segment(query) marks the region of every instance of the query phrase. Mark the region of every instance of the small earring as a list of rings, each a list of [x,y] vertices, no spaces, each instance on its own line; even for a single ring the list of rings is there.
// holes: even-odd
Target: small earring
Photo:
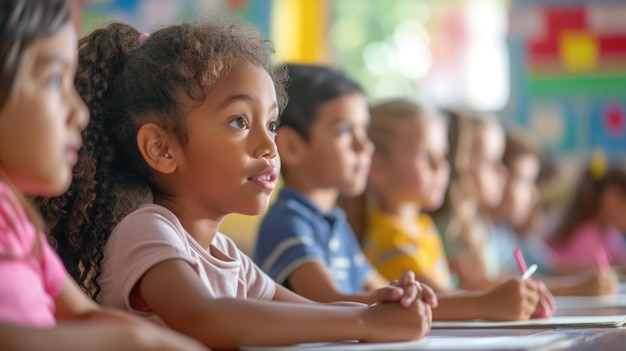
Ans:
[[[166,159],[170,159],[172,158],[171,154],[170,154],[166,152],[164,155],[164,156]]]

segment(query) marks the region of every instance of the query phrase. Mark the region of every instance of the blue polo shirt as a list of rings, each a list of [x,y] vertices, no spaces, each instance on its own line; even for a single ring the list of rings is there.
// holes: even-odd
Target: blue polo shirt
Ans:
[[[293,271],[301,265],[310,262],[320,262],[328,268],[341,292],[348,294],[362,293],[367,282],[374,270],[366,259],[346,218],[345,213],[337,206],[329,213],[325,213],[315,205],[303,194],[295,190],[284,187],[262,221],[259,230],[253,258],[256,263],[270,276],[279,283],[289,287],[287,279]]]

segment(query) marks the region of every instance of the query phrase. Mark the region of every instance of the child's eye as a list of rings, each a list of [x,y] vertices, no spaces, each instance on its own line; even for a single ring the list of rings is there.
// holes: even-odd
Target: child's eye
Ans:
[[[279,126],[279,122],[277,121],[273,121],[269,123],[269,129],[271,133],[276,134]]]
[[[60,86],[62,81],[62,76],[59,74],[54,74],[48,78],[46,82],[47,86],[55,88]]]
[[[229,125],[236,128],[241,129],[247,129],[248,127],[247,123],[245,119],[246,118],[239,116],[241,117],[238,117],[229,122]]]
[[[337,130],[337,134],[340,135],[350,134],[351,133],[351,129],[348,127],[344,127],[346,128],[340,128]]]

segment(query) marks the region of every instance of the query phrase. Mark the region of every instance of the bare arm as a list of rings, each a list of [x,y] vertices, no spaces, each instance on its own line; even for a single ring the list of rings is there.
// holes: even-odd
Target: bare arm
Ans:
[[[4,324],[0,326],[0,349],[16,351],[28,350],[69,351],[79,351],[88,350],[97,351],[120,350],[148,350],[157,351],[178,350],[183,351],[192,350],[196,351],[209,350],[193,340],[177,336],[178,342],[172,342],[173,338],[166,338],[161,336],[156,332],[151,332],[146,328],[139,328],[116,323],[62,323],[53,328],[45,329],[24,327]],[[157,331],[173,335],[173,333],[162,328]]]
[[[6,326],[1,329],[0,333],[8,333],[13,332],[12,337],[5,340],[25,349],[68,350],[101,350],[124,349],[149,350],[207,350],[194,340],[174,332],[153,325],[148,322],[119,311],[111,309],[103,309],[83,293],[83,292],[68,275],[65,284],[60,292],[55,298],[56,311],[55,315],[60,324],[55,328],[44,330]],[[0,349],[14,349],[9,347]]]
[[[559,296],[593,296],[612,295],[617,293],[619,289],[619,282],[616,272],[610,269],[605,270],[597,269],[594,269],[572,275],[539,277],[537,279],[542,280],[553,294]]]
[[[295,292],[313,301],[324,302],[350,301],[367,304],[374,303],[369,292],[358,294],[343,294],[339,289],[324,264],[317,262],[309,262],[301,265],[292,272],[288,279],[291,287]],[[378,289],[389,284],[385,281],[382,282],[369,280],[367,286],[368,291]],[[372,285],[381,285],[375,287]]]
[[[468,254],[460,254],[449,259],[449,266],[451,271],[458,277],[460,285],[463,289],[472,290],[486,290],[494,287],[498,285],[498,282],[493,282],[487,279],[484,272],[481,262],[480,262]]]
[[[293,292],[278,284],[276,284],[276,291],[272,300],[274,301],[281,302],[307,303],[316,304],[316,302],[312,301]]]
[[[512,279],[490,290],[478,292],[474,291],[463,291],[452,293],[445,293],[438,296],[439,306],[433,310],[433,320],[468,320],[475,319],[498,320],[521,320],[530,318],[535,310],[539,300],[538,287],[534,282],[517,279]]]
[[[221,349],[231,349],[246,345],[277,345],[307,342],[355,339],[366,341],[410,340],[423,336],[430,328],[430,307],[421,301],[414,301],[410,308],[405,308],[395,302],[369,308],[363,307],[345,307],[310,304],[234,299],[215,299],[210,296],[191,267],[185,262],[178,260],[169,260],[158,264],[147,271],[138,284],[141,298],[152,308],[154,312],[172,328],[197,339],[210,347]],[[283,292],[278,292],[279,298],[283,297]]]
[[[366,283],[364,289],[367,292],[371,292],[385,287],[385,286],[389,286],[390,282],[382,276],[379,272],[375,271],[374,271]]]

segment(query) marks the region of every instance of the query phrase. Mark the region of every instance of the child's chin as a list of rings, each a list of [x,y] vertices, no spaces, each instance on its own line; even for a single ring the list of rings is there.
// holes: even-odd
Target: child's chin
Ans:
[[[257,204],[257,206],[239,209],[240,210],[236,211],[238,213],[244,215],[254,216],[262,214],[267,210],[268,206],[268,202],[266,202],[262,204]]]
[[[345,197],[355,197],[361,195],[365,190],[365,182],[362,184],[354,185],[354,186],[347,188],[346,188],[341,191],[341,195]]]
[[[22,188],[18,185],[21,191],[28,195],[33,196],[46,197],[54,197],[59,196],[65,193],[68,189],[71,184],[71,176],[62,176],[55,179],[48,179],[47,181],[37,182],[33,182],[28,184]]]

